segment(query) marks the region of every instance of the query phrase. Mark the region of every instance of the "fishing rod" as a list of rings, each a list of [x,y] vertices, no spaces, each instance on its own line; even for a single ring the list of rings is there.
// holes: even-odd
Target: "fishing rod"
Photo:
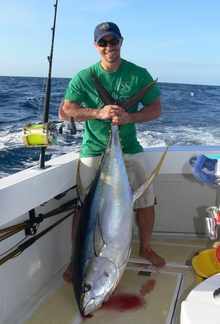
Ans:
[[[39,166],[41,169],[45,168],[45,151],[47,146],[51,145],[56,144],[57,139],[58,135],[58,132],[55,125],[48,121],[50,104],[51,80],[52,63],[55,32],[58,0],[56,2],[54,5],[55,12],[54,13],[54,18],[53,27],[51,28],[52,32],[52,38],[50,56],[47,57],[49,62],[49,67],[47,80],[45,92],[44,106],[44,110],[43,115],[42,124],[28,124],[23,127],[22,132],[22,138],[25,146],[30,147],[40,147],[41,151],[39,161]]]
[[[46,86],[45,98],[44,102],[44,106],[43,121],[42,119],[43,124],[48,122],[49,111],[50,105],[51,82],[51,80],[52,62],[53,56],[54,41],[55,35],[56,20],[57,10],[58,0],[56,0],[56,2],[54,5],[55,12],[54,13],[54,21],[52,29],[52,38],[51,47],[50,56],[48,56],[49,66],[47,81]],[[39,166],[41,169],[45,167],[45,157],[46,145],[45,147],[41,147],[41,150],[39,162]]]
[[[0,229],[0,242],[15,234],[16,234],[20,231],[25,230],[25,232],[26,236],[28,232],[28,234],[35,228],[37,224],[39,224],[48,218],[59,215],[59,214],[72,210],[76,210],[77,202],[77,198],[75,198],[65,203],[59,207],[45,214],[40,214],[36,217],[34,213],[34,217],[23,222],[3,229]]]
[[[49,67],[47,80],[45,92],[44,109],[43,114],[42,124],[28,124],[23,127],[22,132],[22,138],[25,146],[30,147],[40,147],[41,151],[40,152],[39,165],[40,169],[45,169],[45,152],[47,147],[56,143],[58,135],[58,130],[57,130],[55,125],[48,121],[50,104],[51,82],[52,61],[53,57],[53,51],[55,34],[56,20],[58,0],[56,2],[54,5],[55,10],[54,15],[54,21],[52,29],[51,27],[52,32],[52,36],[50,56],[47,57],[49,62]],[[75,136],[76,132],[76,128],[73,117],[69,117],[70,129],[70,133]],[[60,135],[63,131],[59,131]]]
[[[45,93],[44,107],[42,124],[28,124],[23,127],[22,132],[22,138],[25,146],[30,147],[40,147],[41,151],[40,152],[39,165],[40,169],[45,169],[45,155],[46,147],[51,145],[56,144],[58,133],[56,126],[49,122],[48,121],[50,104],[51,82],[52,61],[53,57],[53,51],[55,34],[56,20],[58,0],[56,2],[54,5],[55,10],[54,15],[54,21],[52,29],[51,27],[52,32],[52,36],[50,56],[47,57],[49,62],[49,67]],[[75,136],[76,133],[76,128],[73,117],[69,117],[70,129],[70,133]],[[62,134],[62,130],[58,132]]]
[[[29,239],[23,243],[21,244],[11,252],[6,255],[5,257],[1,258],[0,259],[0,266],[7,261],[12,258],[17,256],[34,243],[40,238],[46,234],[52,229],[54,228],[73,214],[72,210],[71,212],[62,218],[58,221],[47,228],[40,233]]]

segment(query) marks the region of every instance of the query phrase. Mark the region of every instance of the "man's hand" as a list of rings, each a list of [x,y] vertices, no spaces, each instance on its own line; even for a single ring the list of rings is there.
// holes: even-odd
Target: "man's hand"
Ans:
[[[119,116],[124,113],[124,109],[121,107],[117,105],[107,105],[105,106],[99,110],[98,118],[102,120],[112,119]]]
[[[124,125],[131,122],[131,115],[127,112],[121,107],[117,105],[106,105],[106,106],[99,110],[99,114],[98,118],[103,120],[106,119],[111,119],[112,121],[112,125]]]
[[[131,122],[131,114],[123,110],[124,111],[122,111],[118,114],[115,116],[113,116],[112,121],[112,125],[123,125],[127,124]]]

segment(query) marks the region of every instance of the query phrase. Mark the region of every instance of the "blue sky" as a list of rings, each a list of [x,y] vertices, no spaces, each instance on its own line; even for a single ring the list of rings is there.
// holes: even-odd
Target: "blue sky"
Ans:
[[[93,44],[93,33],[96,25],[105,21],[112,21],[119,25],[124,41],[122,49],[122,57],[148,69],[154,78],[158,77],[160,82],[214,85],[220,85],[220,25],[219,21],[220,5],[220,0],[186,0],[182,1],[176,0],[101,0],[58,0],[58,6],[53,61],[52,76],[70,78],[81,69],[85,68],[99,60],[99,55]],[[47,76],[48,70],[48,64],[47,57],[50,53],[51,39],[51,28],[53,24],[54,6],[55,0],[0,0],[0,75],[11,76]]]

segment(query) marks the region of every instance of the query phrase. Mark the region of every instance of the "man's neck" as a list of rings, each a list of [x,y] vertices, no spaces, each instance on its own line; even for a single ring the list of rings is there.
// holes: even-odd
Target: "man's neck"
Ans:
[[[107,62],[102,60],[101,62],[100,60],[100,64],[103,69],[108,72],[114,72],[118,70],[122,62],[122,59],[121,58],[116,61],[117,62],[111,63]]]

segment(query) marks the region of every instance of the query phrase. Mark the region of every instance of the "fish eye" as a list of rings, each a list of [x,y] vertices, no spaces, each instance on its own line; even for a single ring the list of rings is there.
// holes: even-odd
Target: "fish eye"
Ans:
[[[87,292],[91,290],[91,285],[90,284],[86,284],[82,286],[82,292],[86,293]]]
[[[109,273],[106,271],[104,271],[104,275],[107,277],[109,277]]]

